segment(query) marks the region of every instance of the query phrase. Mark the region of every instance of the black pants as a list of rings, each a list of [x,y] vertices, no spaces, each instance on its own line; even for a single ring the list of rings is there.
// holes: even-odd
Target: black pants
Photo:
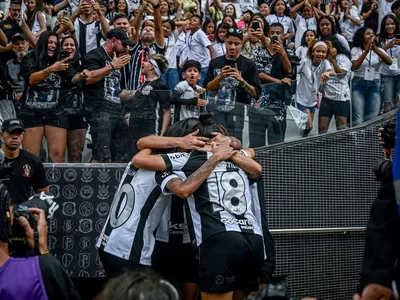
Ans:
[[[230,135],[235,137],[241,141],[243,137],[244,119],[244,104],[240,103],[236,103],[235,107],[232,111],[228,112],[222,112],[215,109],[211,110],[213,114],[213,119],[216,124],[223,126],[227,129]]]
[[[140,272],[146,272],[151,270],[151,266],[145,266],[135,262],[123,259],[108,253],[100,249],[98,250],[100,259],[102,263],[105,271],[108,278],[116,277],[128,270],[134,270]]]
[[[285,137],[286,127],[286,107],[283,105],[282,107],[278,107],[266,109],[257,110],[253,108],[249,108],[249,135],[250,147],[254,148],[257,147],[265,146],[265,142],[266,136],[265,131],[267,130],[268,145],[283,142]]]
[[[135,119],[131,118],[129,122],[129,140],[130,140],[127,151],[128,151],[132,152],[131,157],[139,152],[139,150],[137,147],[137,142],[140,138],[152,135],[159,135],[159,126],[156,122],[156,120],[145,120]],[[162,122],[161,118],[159,122]]]

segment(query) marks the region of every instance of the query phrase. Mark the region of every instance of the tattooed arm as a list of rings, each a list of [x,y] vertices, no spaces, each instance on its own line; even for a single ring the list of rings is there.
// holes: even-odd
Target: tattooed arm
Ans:
[[[217,146],[212,142],[213,155],[198,169],[192,174],[184,181],[180,179],[176,178],[171,179],[166,185],[167,189],[184,200],[194,193],[209,176],[220,161],[227,160],[235,154],[233,148],[226,144],[224,144]]]

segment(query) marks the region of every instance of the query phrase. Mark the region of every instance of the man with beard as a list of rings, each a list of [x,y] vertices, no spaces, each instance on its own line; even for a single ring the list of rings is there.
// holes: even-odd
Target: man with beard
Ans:
[[[19,22],[21,5],[21,1],[12,1],[9,10],[9,15],[4,21],[0,22],[0,28],[6,36],[8,41],[10,41],[14,34],[23,32],[20,27]],[[5,46],[0,46],[0,50],[1,54],[0,62],[4,63],[8,61],[9,59],[13,58],[13,54],[11,50],[12,50],[10,45]]]
[[[49,192],[49,184],[46,177],[44,166],[38,157],[26,151],[19,148],[22,143],[25,130],[21,120],[15,118],[5,120],[2,125],[1,133],[0,133],[3,144],[1,148],[5,155],[5,165],[12,167],[6,174],[2,170],[1,179],[6,185],[11,195],[13,203],[19,204],[28,200],[31,195],[32,197],[32,190],[38,193],[42,191]]]
[[[6,64],[5,69],[5,75],[10,85],[11,90],[12,94],[10,99],[16,100],[15,103],[13,104],[10,100],[5,100],[8,102],[1,101],[0,104],[2,117],[5,119],[11,118],[17,116],[15,115],[14,104],[15,104],[18,108],[20,99],[24,91],[25,82],[22,76],[19,76],[21,66],[21,62],[28,52],[29,44],[27,39],[24,34],[20,33],[16,33],[11,40],[12,44],[12,48],[16,56],[14,59],[10,59]],[[12,109],[13,114],[3,114],[8,111],[9,112],[8,108]],[[8,106],[5,107],[1,104],[5,104]]]
[[[86,79],[84,92],[85,100],[85,108],[88,113],[87,119],[90,126],[90,130],[93,145],[92,162],[100,162],[105,163],[112,162],[123,161],[122,154],[126,152],[120,140],[127,137],[122,134],[121,129],[127,126],[126,122],[122,116],[120,95],[121,91],[120,85],[121,75],[120,69],[124,67],[129,61],[131,57],[128,53],[128,47],[134,44],[129,38],[127,33],[120,29],[113,29],[107,35],[107,40],[103,46],[89,52],[83,59],[83,69],[91,70],[91,76]]]

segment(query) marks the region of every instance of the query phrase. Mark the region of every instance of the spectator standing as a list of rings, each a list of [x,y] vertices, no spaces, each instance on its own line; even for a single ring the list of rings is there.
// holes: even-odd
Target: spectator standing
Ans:
[[[317,19],[313,15],[313,10],[317,10],[317,8],[311,6],[311,4],[307,1],[309,0],[305,0],[296,5],[292,8],[290,12],[296,26],[295,43],[295,49],[299,48],[301,45],[301,40],[305,32],[311,30],[316,30],[317,26]],[[302,8],[302,13],[301,15],[297,12]]]
[[[21,73],[25,81],[25,98],[20,117],[26,127],[26,131],[23,143],[24,149],[36,155],[39,155],[41,146],[42,137],[45,136],[48,144],[50,161],[55,162],[64,162],[65,158],[66,140],[66,128],[68,128],[68,118],[61,114],[61,108],[59,104],[61,83],[62,77],[67,76],[67,80],[71,80],[70,74],[64,72],[68,67],[67,58],[60,60],[60,54],[58,37],[56,33],[49,31],[45,31],[39,38],[35,49],[22,59]]]
[[[213,59],[210,64],[204,84],[208,92],[213,92],[215,103],[208,108],[213,109],[213,118],[217,124],[224,126],[230,133],[238,139],[242,140],[243,129],[244,125],[244,106],[251,103],[251,98],[258,99],[261,93],[261,85],[256,66],[252,61],[239,54],[243,43],[243,33],[240,29],[234,28],[230,28],[225,36],[226,55]],[[209,94],[209,103],[213,99]]]
[[[273,10],[275,13],[270,15],[266,18],[267,22],[271,25],[273,23],[280,23],[283,25],[284,29],[284,38],[286,41],[290,41],[295,35],[295,30],[293,22],[291,18],[285,15],[285,11],[287,7],[285,1],[283,0],[276,0],[278,1],[274,2]]]
[[[392,65],[392,59],[383,49],[377,47],[375,35],[371,28],[362,27],[355,34],[353,42],[353,47],[351,51],[352,69],[354,76],[352,82],[352,94],[353,116],[353,125],[358,125],[375,117],[379,114],[381,103],[379,83],[379,71],[382,65],[382,62],[388,65]]]
[[[227,27],[222,24],[220,24],[217,29],[216,31],[216,35],[214,44],[212,45],[214,50],[215,56],[216,57],[222,56],[226,54],[226,46],[224,41],[225,39],[226,33],[228,29],[228,27]]]
[[[44,5],[43,0],[28,0],[28,2],[26,14],[26,22],[34,35],[38,37],[44,32],[47,30],[46,27],[46,17],[43,11],[44,9]]]
[[[126,109],[130,116],[129,121],[130,132],[133,134],[129,137],[133,145],[133,153],[128,153],[131,157],[139,151],[135,143],[141,138],[150,135],[163,135],[170,124],[171,119],[170,102],[170,91],[160,76],[168,70],[168,62],[165,57],[159,54],[155,54],[149,56],[143,67],[142,72],[146,80],[134,93],[124,91],[121,95],[122,100],[132,100]]]
[[[84,92],[85,100],[85,108],[88,114],[87,118],[90,126],[90,130],[94,147],[92,153],[92,162],[122,162],[126,158],[122,155],[125,149],[121,149],[120,133],[121,129],[128,126],[122,115],[120,94],[121,92],[121,74],[120,70],[129,62],[130,58],[127,47],[135,44],[130,40],[127,33],[120,29],[113,29],[107,35],[107,40],[103,46],[88,53],[83,59],[83,68],[91,71],[91,77],[86,79]]]
[[[25,131],[23,123],[18,119],[13,118],[5,120],[2,125],[1,135],[3,142],[1,149],[5,152],[5,164],[11,165],[12,170],[2,178],[8,189],[11,195],[13,202],[18,204],[27,201],[32,195],[32,190],[36,192],[49,191],[49,184],[47,180],[43,164],[38,157],[20,148],[23,140]]]
[[[255,53],[258,48],[263,48],[265,44],[267,46],[268,42],[265,38],[263,31],[262,24],[258,21],[252,21],[249,27],[248,32],[248,40],[246,41],[241,49],[241,55],[242,55],[251,60],[253,60],[254,56]]]
[[[177,49],[176,44],[179,32],[176,30],[176,26],[174,21],[170,20],[163,20],[163,26],[164,36],[166,43],[165,47],[166,49],[166,57],[169,63],[168,70],[162,77],[162,78],[167,85],[170,90],[174,89],[179,82],[179,76],[177,67]]]
[[[290,91],[291,81],[288,77],[292,70],[291,64],[283,45],[283,25],[280,23],[272,23],[270,28],[269,35],[271,42],[267,47],[258,48],[255,52],[254,58],[261,81],[264,85],[260,99],[253,99],[252,105],[249,109],[249,133],[250,147],[259,147],[265,145],[265,132],[267,128],[267,136],[269,145],[284,141],[286,129],[286,108],[287,102],[291,100],[291,95]],[[287,98],[285,98],[285,89]]]
[[[6,119],[16,117],[14,106],[15,105],[18,109],[20,105],[20,100],[23,94],[25,86],[25,82],[22,76],[20,75],[21,63],[23,59],[28,53],[29,44],[27,38],[21,33],[16,33],[11,40],[12,44],[12,48],[14,52],[16,57],[10,60],[6,63],[5,70],[5,74],[8,81],[10,82],[10,86],[12,90],[12,94],[11,99],[16,103],[11,103],[11,101],[8,101],[7,107],[2,106],[1,111],[2,118]],[[0,103],[5,104],[3,101]]]
[[[297,57],[301,60],[305,59],[307,56],[307,52],[309,47],[315,43],[317,39],[317,33],[313,30],[306,30],[303,35],[301,42],[300,47],[297,48],[295,53]]]
[[[327,36],[331,35],[335,35],[336,37],[343,46],[349,51],[350,51],[350,47],[345,37],[341,35],[336,32],[336,26],[334,20],[333,21],[334,18],[330,16],[322,16],[318,19],[317,30],[317,34],[319,39],[324,40]]]
[[[342,34],[347,40],[350,46],[352,44],[354,34],[361,24],[361,19],[357,8],[351,6],[349,0],[338,0],[338,11],[336,17],[339,23],[339,25],[342,31]]]
[[[92,50],[97,49],[102,45],[102,38],[106,36],[110,29],[109,23],[103,14],[100,5],[95,1],[89,2],[81,2],[79,8],[75,11],[71,17],[71,21],[74,23],[75,32],[79,47],[79,54],[82,59],[86,54]],[[95,11],[99,19],[100,20],[96,21],[94,15]]]
[[[377,1],[375,0],[365,0],[362,6],[361,15],[364,21],[364,26],[370,28],[375,32],[377,32],[379,24],[378,25],[379,19],[378,8]]]
[[[6,35],[8,41],[11,41],[12,37],[17,33],[23,33],[19,25],[20,16],[21,2],[15,0],[11,2],[9,10],[9,14],[5,20],[0,22],[0,28],[2,32]],[[6,46],[0,46],[0,51],[1,53],[0,58],[0,62],[4,64],[9,60],[15,56],[9,44]]]
[[[297,70],[300,77],[296,92],[296,104],[298,109],[308,114],[308,120],[307,125],[303,133],[303,137],[306,137],[312,131],[314,116],[319,97],[318,93],[321,83],[326,82],[327,79],[334,70],[327,59],[329,52],[328,46],[325,42],[319,41],[310,47],[307,54],[307,59],[303,60]]]
[[[392,15],[387,15],[382,20],[381,30],[379,38],[381,42],[382,47],[391,58],[393,63],[389,66],[385,64],[382,64],[381,73],[382,74],[381,81],[381,97],[383,104],[383,110],[386,112],[399,106],[398,96],[400,93],[400,70],[399,66],[400,50],[400,39],[396,37],[400,32],[399,27],[399,23],[396,17]]]
[[[326,133],[328,130],[330,122],[334,114],[335,117],[336,127],[337,130],[342,130],[347,128],[348,119],[350,115],[350,100],[349,73],[351,69],[350,52],[345,49],[340,43],[335,36],[332,35],[326,38],[326,42],[330,44],[330,54],[328,58],[335,72],[328,78],[323,87],[323,95],[320,106],[319,117],[319,133]]]
[[[191,32],[186,34],[186,44],[187,46],[186,51],[188,51],[188,59],[195,60],[201,63],[202,68],[201,73],[201,77],[198,84],[202,86],[207,74],[207,70],[210,63],[210,58],[213,59],[215,58],[214,50],[210,41],[205,33],[201,30],[202,18],[198,15],[193,15],[190,19],[190,23],[189,27]]]

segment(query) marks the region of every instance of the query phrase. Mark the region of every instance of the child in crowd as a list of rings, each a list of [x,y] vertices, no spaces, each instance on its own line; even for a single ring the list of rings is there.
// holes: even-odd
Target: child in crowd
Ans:
[[[306,128],[303,133],[304,137],[308,135],[313,128],[313,121],[318,99],[318,91],[321,83],[326,81],[330,74],[333,73],[333,69],[327,58],[329,54],[329,50],[327,45],[325,42],[319,41],[310,46],[307,54],[308,58],[302,60],[298,69],[298,73],[300,77],[296,92],[296,100],[297,108],[304,112],[309,116]]]
[[[38,37],[44,32],[47,30],[46,23],[46,19],[45,15],[43,11],[44,9],[44,5],[43,0],[29,0],[28,2],[26,14],[26,22],[35,36]]]
[[[316,31],[309,29],[304,32],[301,42],[300,47],[299,46],[296,50],[296,56],[301,60],[306,59],[307,57],[307,52],[309,47],[316,42],[317,38],[317,36]]]
[[[207,101],[199,98],[199,95],[202,95],[206,90],[198,85],[197,84],[201,76],[201,65],[198,61],[192,60],[187,60],[183,66],[183,75],[182,75],[185,80],[178,83],[172,93],[171,101],[170,102],[175,105],[174,112],[173,123],[187,118],[195,117],[199,117],[201,108],[207,104]]]

